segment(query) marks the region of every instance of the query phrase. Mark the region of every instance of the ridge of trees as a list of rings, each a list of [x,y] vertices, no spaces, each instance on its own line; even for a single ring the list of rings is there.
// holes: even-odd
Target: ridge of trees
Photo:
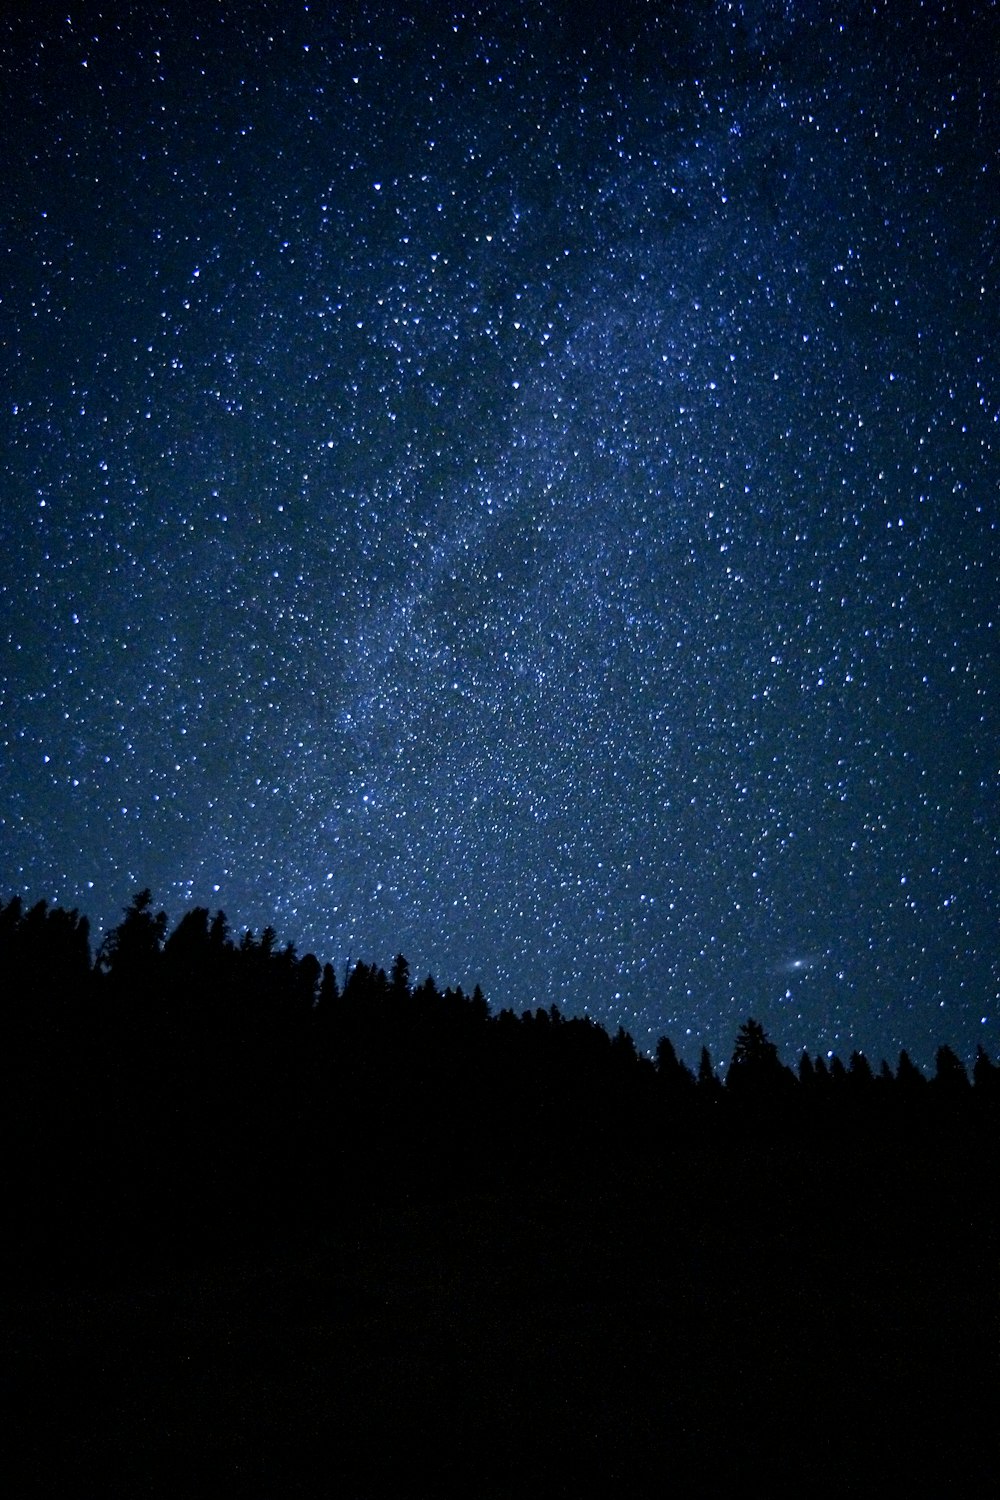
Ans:
[[[0,907],[0,958],[13,1130],[8,1148],[28,1246],[57,1235],[101,1239],[112,1221],[127,1239],[261,1216],[286,1223],[332,1192],[346,1198],[401,1191],[440,1192],[489,1177],[514,1182],[532,1174],[613,1171],[654,1159],[681,1141],[700,1145],[750,1131],[780,1141],[840,1144],[846,1139],[927,1139],[941,1132],[982,1134],[1000,1112],[1000,1067],[980,1049],[970,1078],[957,1054],[942,1045],[930,1080],[901,1052],[895,1071],[854,1051],[847,1062],[804,1053],[793,1072],[757,1019],[741,1024],[728,1068],[719,1070],[706,1048],[694,1072],[664,1036],[649,1060],[621,1026],[613,1036],[590,1017],[567,1017],[556,1007],[493,1014],[482,992],[414,980],[402,954],[388,970],[358,961],[340,984],[333,967],[278,941],[274,928],[234,935],[223,913],[196,906],[172,928],[142,890],[92,954],[88,918],[41,902],[26,909],[18,897]],[[44,1198],[44,1215],[27,1211]]]
[[[398,954],[388,975],[381,967],[358,960],[340,986],[333,966],[308,953],[300,956],[291,942],[280,948],[274,927],[234,937],[224,913],[197,906],[184,914],[170,933],[165,911],[154,912],[150,890],[136,893],[118,925],[107,932],[92,959],[89,918],[42,901],[26,909],[19,896],[0,906],[0,968],[7,992],[37,1012],[29,1029],[58,1028],[76,1009],[81,1020],[89,1007],[114,1014],[130,993],[149,1007],[161,1006],[164,1018],[209,1027],[225,1019],[235,1027],[261,1021],[269,1010],[274,1027],[312,1018],[321,1025],[336,1013],[342,1026],[354,1008],[384,1011],[402,1024],[401,1006],[411,1022],[435,1010],[460,1025],[490,1021],[503,1033],[515,1022],[540,1039],[552,1028],[567,1028],[565,1038],[578,1040],[581,1052],[604,1049],[620,1063],[656,1073],[665,1089],[680,1097],[719,1096],[719,1088],[736,1097],[787,1096],[797,1083],[802,1091],[848,1089],[856,1095],[875,1086],[915,1090],[930,1082],[940,1091],[959,1095],[971,1087],[992,1095],[1000,1086],[1000,1068],[979,1045],[971,1077],[951,1047],[940,1045],[930,1081],[902,1049],[895,1070],[883,1059],[876,1072],[862,1051],[852,1051],[846,1064],[835,1055],[801,1053],[794,1071],[779,1059],[778,1048],[752,1016],[739,1026],[731,1059],[722,1072],[704,1047],[697,1072],[681,1060],[668,1037],[660,1037],[651,1062],[639,1053],[630,1034],[621,1026],[613,1038],[591,1017],[567,1017],[555,1006],[493,1016],[478,984],[470,997],[459,987],[439,991],[433,975],[414,985],[406,957]]]
[[[996,1167],[1000,1069],[981,1049],[971,1073],[943,1046],[930,1079],[903,1052],[895,1066],[805,1054],[789,1068],[757,1018],[741,1024],[727,1068],[703,1049],[695,1071],[664,1036],[649,1060],[628,1033],[550,1008],[492,1013],[483,994],[415,979],[401,954],[387,969],[357,962],[345,976],[265,931],[233,933],[221,911],[189,910],[172,929],[144,890],[93,950],[86,917],[46,905],[0,904],[0,988],[8,1129],[3,1140],[10,1276],[20,1320],[15,1421],[28,1429],[32,1474],[52,1458],[64,1489],[81,1464],[110,1492],[178,1492],[192,1473],[266,1476],[265,1489],[326,1494],[332,1473],[356,1493],[410,1493],[426,1474],[488,1494],[610,1492],[705,1491],[706,1452],[726,1487],[847,1493],[901,1474],[912,1492],[979,1493],[994,1470]]]

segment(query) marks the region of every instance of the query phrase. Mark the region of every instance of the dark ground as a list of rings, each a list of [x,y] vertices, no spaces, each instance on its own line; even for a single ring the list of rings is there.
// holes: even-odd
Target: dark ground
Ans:
[[[14,1370],[6,1414],[28,1454],[26,1494],[176,1495],[200,1492],[294,1496],[435,1495],[447,1489],[480,1497],[744,1493],[989,1494],[996,1479],[997,1349],[996,1214],[976,1160],[919,1163],[891,1180],[872,1162],[817,1169],[802,1156],[750,1146],[678,1151],[670,1163],[621,1175],[536,1171],[481,1193],[370,1196],[291,1240],[280,1229],[254,1248],[143,1255],[23,1283],[13,1301]]]

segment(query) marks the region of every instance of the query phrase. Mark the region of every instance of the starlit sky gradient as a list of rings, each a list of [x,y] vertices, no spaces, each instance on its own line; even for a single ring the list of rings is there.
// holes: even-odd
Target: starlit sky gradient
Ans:
[[[665,1032],[690,1060],[703,1042],[724,1061],[742,1018],[757,1015],[790,1061],[801,1046],[931,1062],[936,1044],[1000,1051],[998,926],[998,185],[1000,14],[994,3],[541,4],[66,3],[11,6],[0,26],[3,407],[0,445],[0,894],[76,906],[105,928],[143,885],[174,920],[196,903],[337,963],[408,956],[415,976],[483,988],[495,1008],[551,1005],[628,1028],[646,1050]]]

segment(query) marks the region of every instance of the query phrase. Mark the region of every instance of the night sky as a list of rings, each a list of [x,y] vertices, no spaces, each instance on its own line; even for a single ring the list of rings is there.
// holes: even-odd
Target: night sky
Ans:
[[[196,903],[337,963],[408,956],[414,975],[483,988],[495,1008],[557,1005],[630,1030],[645,1050],[664,1032],[690,1060],[704,1042],[723,1060],[744,1017],[758,1016],[789,1059],[799,1047],[931,1061],[936,1044],[1000,1051],[998,599],[998,183],[1000,16],[996,4],[713,3],[572,5],[66,4],[0,22],[2,414],[0,418],[0,893],[80,907],[102,929],[143,885],[174,920]]]

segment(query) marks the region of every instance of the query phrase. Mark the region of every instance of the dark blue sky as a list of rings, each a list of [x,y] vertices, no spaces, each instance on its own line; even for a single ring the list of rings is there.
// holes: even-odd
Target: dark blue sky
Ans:
[[[495,1006],[555,1003],[629,1028],[646,1048],[666,1031],[685,1055],[729,1053],[738,1021],[755,1013],[783,1048],[931,1057],[935,1043],[998,1052],[998,763],[997,5],[619,4],[600,22],[575,5],[168,4],[33,6],[0,23],[0,84],[7,117],[0,280],[4,369],[0,438],[0,875],[5,891],[81,907],[103,926],[146,884],[173,918],[200,903],[334,961],[409,956],[414,973],[483,988]]]

